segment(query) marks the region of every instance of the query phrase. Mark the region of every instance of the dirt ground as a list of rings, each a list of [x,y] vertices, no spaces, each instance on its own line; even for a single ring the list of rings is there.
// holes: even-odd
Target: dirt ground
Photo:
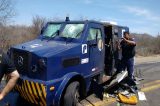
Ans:
[[[160,62],[160,55],[154,55],[152,56],[143,57],[141,56],[137,56],[135,59],[135,64],[140,64],[147,63],[156,62]]]

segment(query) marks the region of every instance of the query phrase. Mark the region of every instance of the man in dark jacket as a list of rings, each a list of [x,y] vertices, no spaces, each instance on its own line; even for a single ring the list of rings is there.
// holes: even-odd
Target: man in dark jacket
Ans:
[[[122,70],[125,70],[127,68],[128,73],[128,77],[133,80],[134,67],[134,63],[135,49],[136,43],[134,39],[135,38],[132,38],[129,34],[129,32],[124,32],[124,37],[123,37],[121,42],[120,44],[122,51],[122,60],[121,62]]]
[[[19,76],[19,75],[13,63],[9,58],[8,55],[3,52],[1,48],[0,51],[0,82],[5,74],[9,79],[8,82],[5,87],[4,87],[2,91],[0,91],[0,101],[12,90],[15,85],[17,80],[18,80]]]

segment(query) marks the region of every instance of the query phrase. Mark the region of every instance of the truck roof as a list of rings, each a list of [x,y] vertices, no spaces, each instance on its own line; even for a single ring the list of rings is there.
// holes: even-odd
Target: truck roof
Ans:
[[[89,23],[93,23],[100,24],[104,26],[111,26],[118,27],[122,27],[123,28],[128,26],[115,25],[108,22],[103,22],[92,20],[86,20],[78,21],[72,20],[74,21],[70,20],[72,21],[51,21],[47,23],[84,23],[82,24]]]

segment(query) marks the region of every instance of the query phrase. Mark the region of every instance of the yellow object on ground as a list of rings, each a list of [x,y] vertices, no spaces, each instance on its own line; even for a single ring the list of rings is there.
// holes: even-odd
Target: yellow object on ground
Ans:
[[[126,104],[135,105],[139,102],[138,101],[136,95],[132,95],[128,97],[129,96],[122,95],[124,94],[119,93],[118,96],[118,97],[120,101],[121,102]]]

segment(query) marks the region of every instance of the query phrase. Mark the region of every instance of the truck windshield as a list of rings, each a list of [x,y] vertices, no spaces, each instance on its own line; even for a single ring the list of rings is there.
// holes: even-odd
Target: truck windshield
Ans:
[[[48,24],[46,28],[43,33],[43,36],[49,37],[53,37],[57,35],[55,33],[59,30],[60,30],[61,24]]]
[[[61,37],[69,38],[73,38],[77,39],[80,38],[81,33],[83,32],[84,24],[67,24],[64,29],[61,35]]]

